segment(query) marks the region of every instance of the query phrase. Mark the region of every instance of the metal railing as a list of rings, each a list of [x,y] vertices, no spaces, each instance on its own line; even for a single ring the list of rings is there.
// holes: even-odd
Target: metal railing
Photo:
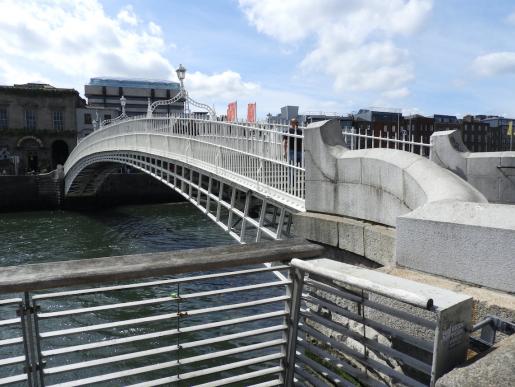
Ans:
[[[470,297],[374,271],[324,259],[305,261],[295,259],[291,261],[293,285],[293,303],[290,318],[297,322],[290,333],[289,356],[295,356],[295,367],[288,369],[287,381],[297,380],[296,385],[330,386],[334,385],[355,386],[357,382],[372,386],[398,385],[417,386],[434,385],[438,378],[466,358],[471,323],[472,301]]]
[[[211,248],[175,252],[57,262],[4,268],[0,275],[0,294],[7,296],[0,301],[0,385],[15,384],[33,386],[74,386],[102,384],[135,386],[180,385],[218,386],[233,383],[258,386],[293,385],[354,385],[358,382],[374,386],[398,384],[413,386],[433,385],[440,376],[465,359],[471,325],[472,301],[470,297],[327,259],[302,260],[319,256],[323,248],[297,239],[248,245]],[[277,262],[272,266],[255,266],[266,262]]]
[[[421,155],[429,158],[433,144],[423,142],[423,138],[421,135],[419,141],[416,141],[414,134],[410,136],[405,133],[399,136],[396,132],[392,137],[388,131],[384,137],[380,131],[378,136],[367,134],[368,131],[354,128],[347,128],[343,130],[344,139],[349,149],[353,150],[375,148],[385,148],[401,150]]]
[[[175,155],[180,155],[182,159],[196,162],[220,174],[247,178],[248,184],[260,189],[270,189],[287,196],[284,200],[296,200],[299,208],[303,206],[305,170],[304,165],[304,144],[302,131],[291,133],[287,126],[265,123],[234,123],[222,121],[214,121],[203,115],[155,115],[149,119],[145,116],[131,117],[105,126],[83,139],[73,151],[65,164],[65,173],[85,155],[107,150],[106,143],[110,143],[112,147],[116,145],[117,149],[145,151],[152,152],[153,144],[132,143],[128,140],[124,140],[124,136],[144,134],[154,134],[181,140],[174,143],[170,142],[165,150],[160,143],[159,150]]]
[[[322,248],[305,242],[291,240],[261,244],[202,249],[178,252],[48,263],[5,268],[0,275],[0,294],[21,292],[20,296],[10,296],[0,301],[0,354],[0,385],[18,383],[30,386],[75,386],[111,383],[115,385],[152,386],[173,384],[213,386],[237,382],[265,386],[281,385],[284,379],[287,338],[292,283],[288,274],[290,267],[286,264],[292,257],[307,258],[319,255]],[[284,261],[269,267],[255,266],[269,261]],[[72,284],[72,288],[61,290],[54,289]]]

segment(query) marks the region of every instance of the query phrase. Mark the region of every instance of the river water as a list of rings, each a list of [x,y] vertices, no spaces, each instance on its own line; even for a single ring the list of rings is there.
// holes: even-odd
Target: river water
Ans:
[[[0,266],[6,266],[53,261],[133,254],[196,248],[232,244],[236,242],[193,206],[185,203],[126,206],[89,212],[49,211],[21,212],[0,214]]]
[[[0,214],[0,267],[33,263],[178,250],[230,244],[236,243],[233,239],[193,206],[185,203],[127,206],[88,212],[48,211],[8,213]],[[123,319],[131,319],[154,314],[173,313],[177,305],[171,302],[138,309],[126,309],[82,314],[65,319],[41,320],[40,331],[48,331],[108,322]],[[177,290],[173,287],[160,287],[93,295],[89,297],[58,299],[48,303],[42,302],[42,311],[52,311],[126,302],[145,298],[166,297]],[[43,347],[52,348],[95,342],[128,335],[143,334],[174,328],[175,321],[162,321],[154,324],[102,330],[46,340]],[[165,337],[158,340],[137,342],[125,347],[109,347],[93,351],[74,352],[65,356],[51,357],[48,366],[64,365],[160,347],[177,343],[176,337]],[[152,357],[114,363],[56,375],[48,378],[49,384],[123,370],[177,359],[177,353],[166,353]],[[229,282],[223,279],[206,283],[183,286],[181,292],[192,292],[226,286],[239,286],[250,283],[256,279],[246,277]],[[104,382],[98,385],[118,386],[175,374],[175,370],[165,370]],[[265,306],[241,312],[232,312],[216,316],[220,319],[231,318],[274,310],[278,307]],[[21,346],[0,347],[0,359],[20,355]],[[213,301],[205,298],[180,305],[184,308],[195,309],[209,306]],[[0,340],[19,336],[19,327],[0,328]],[[0,367],[0,377],[10,376],[20,372],[20,366]],[[223,297],[225,302],[241,302],[243,296],[248,301],[252,296],[228,295]],[[181,340],[198,340],[208,337],[203,332],[196,335],[182,336]],[[211,350],[223,350],[240,344],[237,340],[234,344],[222,343]],[[208,350],[204,348],[199,351],[183,352],[182,356],[195,356]],[[224,364],[228,359],[209,362],[209,366]],[[206,319],[193,317],[191,323],[206,323]],[[2,308],[0,319],[11,318]],[[269,296],[279,295],[278,288],[269,292]],[[233,332],[221,328],[217,334]],[[252,329],[255,324],[237,329]],[[233,357],[231,361],[238,361],[241,357]],[[270,273],[270,280],[277,279]]]

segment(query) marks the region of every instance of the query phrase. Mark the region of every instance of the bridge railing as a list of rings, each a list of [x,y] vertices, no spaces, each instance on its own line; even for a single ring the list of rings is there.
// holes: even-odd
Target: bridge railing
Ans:
[[[343,130],[344,139],[350,150],[376,148],[385,148],[401,150],[421,155],[429,158],[431,152],[432,144],[423,142],[423,136],[417,141],[414,135],[410,136],[405,134],[398,136],[396,132],[392,137],[388,132],[384,137],[380,131],[379,136],[368,134],[366,130],[351,128],[347,128]]]
[[[126,134],[151,133],[188,140],[188,149],[183,149],[191,157],[221,169],[249,178],[262,188],[269,187],[299,199],[304,199],[304,180],[305,176],[303,131],[293,133],[284,125],[264,123],[235,123],[223,121],[214,121],[205,116],[179,115],[155,115],[150,118],[143,116],[132,117],[103,127],[81,141],[79,148],[83,149],[102,140]],[[74,162],[79,150],[70,156],[70,163]]]

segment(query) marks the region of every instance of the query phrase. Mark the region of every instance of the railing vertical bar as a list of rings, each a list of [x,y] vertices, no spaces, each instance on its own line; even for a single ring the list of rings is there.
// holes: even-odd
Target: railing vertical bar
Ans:
[[[244,215],[242,221],[240,235],[240,242],[244,242],[245,235],[247,222],[247,219],[249,215],[249,211],[252,194],[251,191],[247,191],[246,194],[244,209]]]
[[[286,363],[284,379],[284,384],[288,387],[293,386],[294,373],[295,369],[295,364],[296,348],[300,310],[301,298],[304,279],[304,272],[297,268],[291,268],[290,275],[293,282],[291,286],[291,303],[290,312],[288,316],[288,335],[286,357]]]
[[[31,371],[32,365],[32,360],[30,348],[30,340],[28,336],[28,330],[26,318],[26,303],[25,299],[19,305],[17,312],[20,318],[22,334],[23,338],[23,347],[25,359],[25,365],[24,370],[27,375],[27,382],[29,387],[34,387],[33,376]]]

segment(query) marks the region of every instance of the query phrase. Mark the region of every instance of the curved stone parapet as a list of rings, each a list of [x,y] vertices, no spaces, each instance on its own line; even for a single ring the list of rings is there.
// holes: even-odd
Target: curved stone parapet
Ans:
[[[462,141],[461,134],[456,129],[447,131],[435,132],[431,137],[432,149],[431,156],[431,160],[437,164],[455,173],[464,179],[481,192],[490,202],[510,204],[515,204],[515,152],[469,152]]]
[[[418,155],[400,150],[374,148],[351,151],[344,147],[343,135],[337,120],[312,123],[305,131],[306,188],[306,210],[311,211],[335,214],[362,219],[395,227],[397,217],[407,213],[427,203],[445,200],[486,203],[486,199],[480,192],[455,174]]]
[[[511,293],[515,292],[514,268],[515,234],[515,206],[489,203],[483,194],[457,174],[465,170],[468,180],[473,166],[484,165],[484,173],[488,173],[488,168],[500,169],[486,161],[488,157],[481,157],[467,151],[456,132],[443,132],[433,138],[434,160],[441,164],[446,154],[455,155],[454,173],[421,156],[399,150],[383,149],[347,150],[343,143],[343,136],[338,121],[326,121],[312,124],[306,129],[305,138],[306,188],[306,211],[337,215],[345,219],[339,222],[337,230],[338,246],[344,249],[364,256],[380,264],[397,265]],[[394,258],[388,261],[368,252],[374,244],[374,240],[386,240],[377,233],[367,232],[367,225],[356,225],[348,221],[348,217],[361,219],[362,223],[375,222],[394,227],[395,249]],[[514,158],[509,154],[509,158],[496,156],[501,166]],[[386,249],[379,249],[382,255],[386,254]]]

